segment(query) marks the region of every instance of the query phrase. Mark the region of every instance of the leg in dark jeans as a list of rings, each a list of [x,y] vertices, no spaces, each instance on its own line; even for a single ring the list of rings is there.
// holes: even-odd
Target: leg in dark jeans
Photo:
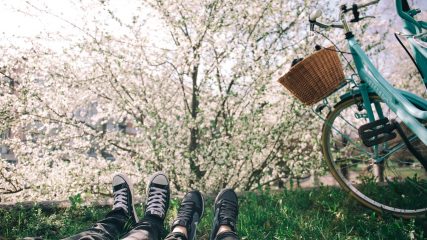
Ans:
[[[105,219],[98,222],[89,229],[76,235],[66,238],[68,240],[116,240],[138,221],[133,204],[133,195],[132,184],[129,180],[126,175],[118,174],[113,177],[113,189],[114,201],[113,210],[108,213]]]
[[[149,183],[148,184],[148,189],[146,201],[145,206],[144,218],[139,222],[135,226],[123,239],[126,240],[159,240],[163,229],[163,225],[169,205],[170,195],[169,181],[166,175],[162,172],[158,172],[153,174]]]
[[[83,232],[73,236],[66,238],[66,240],[109,240],[118,239],[125,229],[125,226],[131,224],[129,220],[130,220],[129,216],[122,209],[113,210],[107,214],[106,218],[96,223],[89,229]]]
[[[146,217],[140,221],[135,228],[134,228],[122,239],[125,240],[159,240],[160,238],[163,226],[163,222],[158,219],[150,217]]]

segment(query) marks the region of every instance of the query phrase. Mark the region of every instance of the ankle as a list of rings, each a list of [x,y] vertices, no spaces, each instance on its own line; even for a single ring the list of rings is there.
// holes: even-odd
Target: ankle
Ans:
[[[186,227],[180,226],[175,226],[172,230],[172,232],[179,233],[183,233],[181,234],[185,235],[186,239],[188,237],[188,233]]]
[[[218,235],[225,232],[233,232],[230,226],[226,225],[220,225],[220,227],[217,233],[217,235]]]

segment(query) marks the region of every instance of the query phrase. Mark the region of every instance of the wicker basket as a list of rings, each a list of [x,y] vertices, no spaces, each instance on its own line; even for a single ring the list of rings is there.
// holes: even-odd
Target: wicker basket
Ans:
[[[283,85],[296,97],[306,105],[311,105],[326,97],[335,91],[344,81],[344,72],[337,53],[334,47],[327,47],[329,48],[324,48],[314,53],[295,65],[283,76],[278,81]]]

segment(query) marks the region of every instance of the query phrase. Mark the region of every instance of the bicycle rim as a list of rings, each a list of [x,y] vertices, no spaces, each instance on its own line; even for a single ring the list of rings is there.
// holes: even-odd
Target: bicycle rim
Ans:
[[[369,122],[360,96],[339,102],[328,115],[322,129],[322,149],[324,157],[332,174],[342,187],[364,205],[378,212],[388,212],[401,217],[408,217],[425,216],[427,212],[427,172],[420,163],[408,150],[399,137],[376,146],[377,155],[373,147],[367,147],[362,143],[357,131],[360,126]],[[427,147],[419,140],[415,136],[380,99],[378,96],[370,96],[373,111],[375,111],[375,103],[381,107],[384,117],[398,122],[412,140],[413,145],[425,158],[427,155]],[[379,112],[374,112],[377,120]],[[379,161],[382,156],[383,160]]]

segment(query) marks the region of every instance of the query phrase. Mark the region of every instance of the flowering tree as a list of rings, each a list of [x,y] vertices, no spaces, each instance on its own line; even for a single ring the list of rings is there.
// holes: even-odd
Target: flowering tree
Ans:
[[[38,38],[26,39],[26,48],[18,48],[11,42],[7,49],[15,49],[0,64],[5,66],[4,73],[16,82],[13,93],[0,96],[2,106],[10,106],[1,109],[2,119],[6,119],[15,135],[2,142],[11,149],[18,159],[17,164],[1,161],[0,190],[4,195],[1,200],[42,199],[62,199],[77,193],[108,194],[111,174],[118,171],[128,173],[141,188],[145,185],[143,179],[153,172],[161,170],[168,174],[175,190],[184,191],[190,188],[213,191],[226,186],[247,190],[284,181],[289,178],[306,176],[312,171],[322,171],[318,140],[321,123],[312,113],[284,91],[275,81],[294,58],[312,52],[313,42],[319,42],[306,32],[308,14],[318,2],[301,0],[295,1],[274,0],[264,1],[213,0],[193,1],[148,0],[142,3],[135,3],[135,10],[124,17],[116,12],[109,1],[80,1],[77,5],[83,16],[80,24],[74,23],[40,5],[28,3],[22,13],[47,15],[72,27],[75,31],[72,35],[61,32],[44,33]],[[151,19],[158,19],[155,25]]]

